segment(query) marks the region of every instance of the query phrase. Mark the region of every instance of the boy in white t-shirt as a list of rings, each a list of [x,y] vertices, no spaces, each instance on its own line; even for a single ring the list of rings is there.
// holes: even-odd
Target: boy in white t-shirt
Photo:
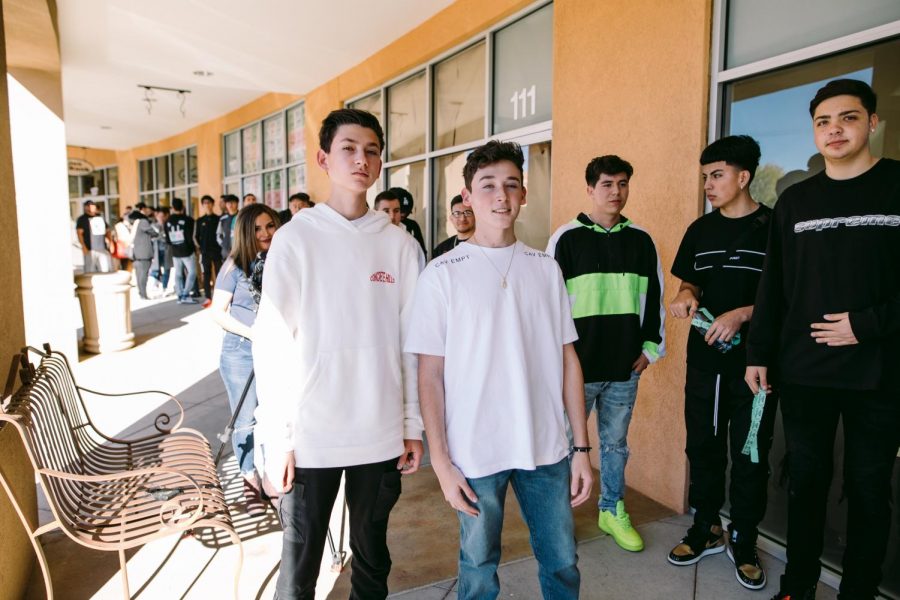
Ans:
[[[499,593],[498,567],[505,495],[511,482],[530,532],[544,598],[578,598],[580,584],[571,509],[588,499],[592,482],[580,365],[572,343],[577,338],[567,294],[558,265],[551,256],[517,242],[513,228],[526,194],[523,182],[523,155],[518,143],[492,141],[471,152],[464,168],[463,203],[474,211],[478,228],[470,240],[430,263],[418,281],[405,351],[419,355],[419,396],[433,464],[447,502],[458,511],[461,543],[458,598],[495,598]],[[566,415],[574,431],[574,448],[569,448],[566,433]]]

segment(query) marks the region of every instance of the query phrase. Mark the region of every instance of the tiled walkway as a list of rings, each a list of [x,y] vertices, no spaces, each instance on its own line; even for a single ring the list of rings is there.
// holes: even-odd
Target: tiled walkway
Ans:
[[[75,368],[79,384],[110,392],[161,389],[175,393],[185,405],[187,425],[201,430],[217,449],[216,433],[222,431],[228,418],[227,400],[217,370],[221,331],[202,308],[168,301],[134,302],[133,324],[140,345],[122,353],[83,357]],[[763,553],[771,584],[762,592],[749,592],[738,585],[726,554],[711,556],[695,566],[676,568],[665,561],[666,552],[679,540],[688,526],[688,518],[676,515],[639,526],[646,543],[645,551],[633,555],[620,550],[609,537],[595,530],[579,544],[583,599],[644,599],[769,598],[776,590],[783,563]],[[230,580],[237,556],[236,548],[202,537],[160,540],[129,553],[128,564],[132,598],[230,598]],[[231,457],[223,467],[223,480],[232,503],[235,524],[244,542],[244,563],[239,597],[243,599],[272,598],[279,562],[281,534],[273,512],[253,519],[241,510],[239,483]],[[43,536],[57,597],[67,600],[122,597],[116,554],[82,549],[60,533]],[[115,434],[133,435],[150,426],[156,406],[142,402],[92,398],[89,406],[101,430]],[[502,598],[540,599],[534,558],[525,558],[502,564],[500,571]],[[455,599],[455,580],[429,572],[416,577],[429,585],[395,593],[392,597],[406,600]],[[456,520],[446,508],[447,536],[417,535],[414,527],[404,544],[412,557],[427,545],[437,545],[451,557],[456,553]],[[316,598],[346,598],[346,571],[341,577],[329,570],[330,558],[326,552]],[[420,490],[429,506],[445,508],[439,486],[432,490]],[[43,587],[36,568],[29,598],[43,598]],[[394,572],[416,570],[415,560],[395,559]],[[821,585],[818,599],[834,599],[834,591]],[[339,515],[333,517],[334,532],[339,531]],[[41,513],[42,523],[51,518],[45,508]]]

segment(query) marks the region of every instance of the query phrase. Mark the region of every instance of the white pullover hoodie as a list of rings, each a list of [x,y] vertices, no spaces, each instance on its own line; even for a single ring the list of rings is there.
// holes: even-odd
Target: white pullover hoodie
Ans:
[[[281,481],[287,452],[293,451],[297,467],[323,468],[375,463],[402,455],[405,439],[421,439],[423,428],[417,394],[417,356],[402,353],[416,281],[425,261],[417,242],[401,228],[393,225],[384,213],[371,211],[352,222],[324,203],[300,212],[276,233],[266,259],[261,300],[253,329],[253,358],[258,399],[255,432],[257,470],[274,482]]]

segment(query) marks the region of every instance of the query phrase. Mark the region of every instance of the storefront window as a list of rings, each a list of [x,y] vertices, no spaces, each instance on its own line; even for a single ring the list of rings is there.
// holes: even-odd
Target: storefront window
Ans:
[[[801,2],[785,2],[781,0],[729,0],[728,5],[728,43],[726,49],[726,68],[732,68],[872,28],[891,21],[900,20],[900,3],[896,0],[817,0],[813,3]]]
[[[435,93],[434,110],[436,149],[449,148],[484,137],[485,99],[485,43],[482,42],[434,66],[434,87]]]
[[[869,139],[873,155],[900,158],[900,112],[892,100],[892,94],[900,85],[900,40],[886,43],[736,82],[726,88],[726,105],[723,134],[750,134],[761,144],[762,156],[756,177],[751,185],[751,192],[758,201],[773,206],[781,192],[789,186],[822,170],[825,165],[813,142],[812,124],[808,111],[809,102],[819,88],[832,79],[843,78],[860,79],[872,85],[879,98],[878,114],[882,117],[875,134]]]
[[[552,47],[553,5],[551,4],[502,29],[495,34],[494,69],[493,132],[499,133],[550,120],[552,111]]]
[[[181,198],[185,203],[186,213],[190,215],[198,214],[196,183],[197,179],[196,166],[197,147],[193,146],[171,153],[142,160],[138,164],[140,200],[149,206],[170,206],[173,198]],[[118,173],[115,172],[115,189],[118,190]],[[107,185],[110,185],[111,178],[107,176]]]
[[[425,73],[421,72],[388,88],[388,108],[389,112],[388,127],[388,155],[390,160],[396,160],[415,156],[425,152],[425,136],[427,117]]]
[[[119,206],[118,167],[106,167],[96,169],[87,175],[69,176],[69,191],[71,216],[74,221],[83,213],[83,203],[90,198],[97,204],[99,212],[108,222],[113,223],[120,218]]]
[[[224,179],[222,183],[224,193],[237,195],[241,199],[248,194],[254,194],[258,200],[278,210],[285,208],[287,195],[306,190],[305,108],[301,102],[262,120],[244,125],[240,130],[228,133],[223,136]]]
[[[415,207],[412,217],[420,226],[428,246],[432,247],[455,233],[447,220],[448,202],[462,187],[462,167],[469,152],[487,141],[491,135],[502,134],[502,140],[521,142],[529,164],[525,178],[532,177],[535,195],[521,214],[517,229],[528,244],[543,249],[549,236],[550,216],[549,172],[551,125],[553,3],[538,4],[484,32],[481,37],[403,75],[362,96],[348,101],[346,106],[371,111],[384,126],[387,140],[383,175],[367,195],[370,204],[383,185],[406,187],[414,195]],[[382,106],[388,111],[382,121]]]

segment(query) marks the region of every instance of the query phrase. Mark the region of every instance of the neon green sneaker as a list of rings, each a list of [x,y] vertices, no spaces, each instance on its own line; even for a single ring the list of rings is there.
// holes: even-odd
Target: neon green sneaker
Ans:
[[[636,530],[632,526],[629,515],[625,510],[624,501],[619,499],[616,506],[616,515],[609,511],[601,511],[598,520],[598,527],[603,531],[611,535],[617,544],[622,548],[628,551],[635,552],[643,550],[644,546],[643,540]]]

